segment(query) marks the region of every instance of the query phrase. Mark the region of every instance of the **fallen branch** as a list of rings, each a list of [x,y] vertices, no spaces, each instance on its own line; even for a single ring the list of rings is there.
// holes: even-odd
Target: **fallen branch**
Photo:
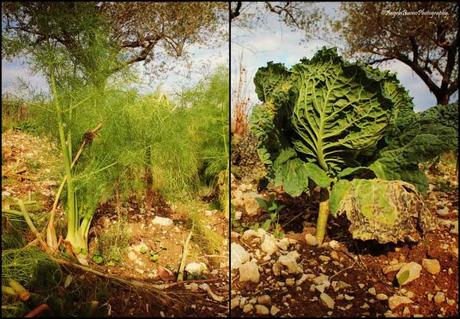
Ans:
[[[5,213],[23,217],[26,223],[31,231],[35,236],[40,245],[46,252],[50,251],[49,247],[43,239],[41,235],[38,231],[33,223],[31,218],[26,209],[24,204],[22,200],[18,199],[17,201],[21,211],[14,210],[10,209],[2,209],[2,212]]]
[[[154,290],[159,293],[165,295],[165,293],[161,291],[177,285],[177,283],[163,284],[158,284],[158,285],[147,283],[141,281],[121,278],[114,275],[108,274],[91,268],[87,266],[83,266],[66,260],[57,258],[50,256],[50,258],[59,264],[66,266],[68,266],[92,273],[98,276],[113,280],[129,285],[139,288]]]
[[[199,288],[207,292],[208,294],[214,301],[221,302],[224,300],[224,297],[218,295],[213,292],[208,284],[204,283],[199,286]]]
[[[41,304],[35,308],[23,317],[28,318],[30,318],[35,317],[39,315],[43,312],[50,309],[48,305],[46,304]]]

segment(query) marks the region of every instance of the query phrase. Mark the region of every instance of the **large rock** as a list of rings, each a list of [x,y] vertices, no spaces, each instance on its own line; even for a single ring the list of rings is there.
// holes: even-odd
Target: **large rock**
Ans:
[[[440,272],[441,268],[439,261],[435,259],[423,259],[422,261],[422,265],[425,270],[431,274],[436,274]]]
[[[239,267],[239,272],[240,276],[239,280],[242,282],[249,281],[256,283],[258,283],[260,279],[260,276],[258,268],[257,263],[253,261],[249,262],[247,262],[243,264]]]
[[[231,246],[231,269],[235,269],[239,268],[242,264],[248,261],[249,261],[250,257],[249,253],[240,245],[236,243],[232,243]]]
[[[411,262],[403,265],[400,269],[396,276],[397,279],[400,286],[404,285],[418,278],[419,278],[422,269],[421,265],[415,262]]]

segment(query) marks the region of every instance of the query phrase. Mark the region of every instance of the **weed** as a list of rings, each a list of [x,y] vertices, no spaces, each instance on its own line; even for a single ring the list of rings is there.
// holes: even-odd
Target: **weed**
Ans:
[[[127,247],[128,247],[130,239],[130,233],[126,229],[126,222],[122,220],[114,224],[110,225],[110,227],[98,238],[96,251],[93,255],[92,260],[96,263],[108,263],[117,264],[121,261]]]
[[[274,236],[280,238],[285,237],[281,227],[279,223],[279,214],[285,206],[284,204],[280,204],[276,201],[274,196],[272,194],[268,200],[260,198],[256,198],[257,204],[269,213],[269,218],[259,227],[267,231],[273,226]]]

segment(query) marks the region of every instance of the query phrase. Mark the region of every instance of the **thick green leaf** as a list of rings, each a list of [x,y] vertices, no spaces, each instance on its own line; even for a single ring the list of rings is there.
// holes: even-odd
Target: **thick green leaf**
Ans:
[[[430,212],[423,204],[422,198],[411,184],[400,181],[390,181],[379,179],[355,179],[351,181],[342,181],[334,185],[339,187],[331,192],[330,199],[330,206],[336,215],[345,214],[350,223],[350,228],[353,238],[364,240],[374,239],[382,243],[395,242],[408,240],[412,241],[420,239],[418,231],[420,227],[424,231],[432,230],[435,225]]]
[[[331,180],[325,171],[322,169],[317,165],[313,163],[306,163],[305,166],[306,173],[311,180],[317,185],[322,188],[326,188],[330,186]]]
[[[303,192],[308,190],[308,173],[306,169],[302,160],[295,158],[296,159],[291,159],[275,166],[275,175],[274,182],[276,186],[283,186],[285,192],[293,196],[299,196]]]
[[[338,56],[335,49],[323,48],[311,59],[303,59],[289,70],[282,65],[270,62],[266,67],[260,68],[255,77],[256,91],[264,104],[257,106],[254,110],[250,120],[251,129],[259,141],[259,152],[264,163],[271,167],[274,160],[283,149],[293,148],[302,161],[316,164],[331,177],[348,167],[360,166],[359,156],[373,154],[379,141],[383,138],[397,108],[401,108],[411,102],[406,91],[402,88],[394,75],[387,72],[382,72],[359,63],[348,63]]]
[[[266,202],[264,199],[259,197],[255,197],[255,199],[259,206],[265,210],[268,210],[267,200]]]
[[[351,186],[350,182],[346,180],[340,180],[336,183],[335,183],[330,193],[329,200],[329,206],[331,214],[335,216],[338,209],[343,198],[345,197]]]

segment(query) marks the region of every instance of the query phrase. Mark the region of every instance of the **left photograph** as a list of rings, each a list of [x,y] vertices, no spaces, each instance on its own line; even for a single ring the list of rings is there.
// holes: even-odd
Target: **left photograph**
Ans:
[[[32,317],[43,316],[68,317],[227,317],[229,308],[229,255],[228,251],[229,207],[229,41],[228,2],[2,2],[2,317]]]

